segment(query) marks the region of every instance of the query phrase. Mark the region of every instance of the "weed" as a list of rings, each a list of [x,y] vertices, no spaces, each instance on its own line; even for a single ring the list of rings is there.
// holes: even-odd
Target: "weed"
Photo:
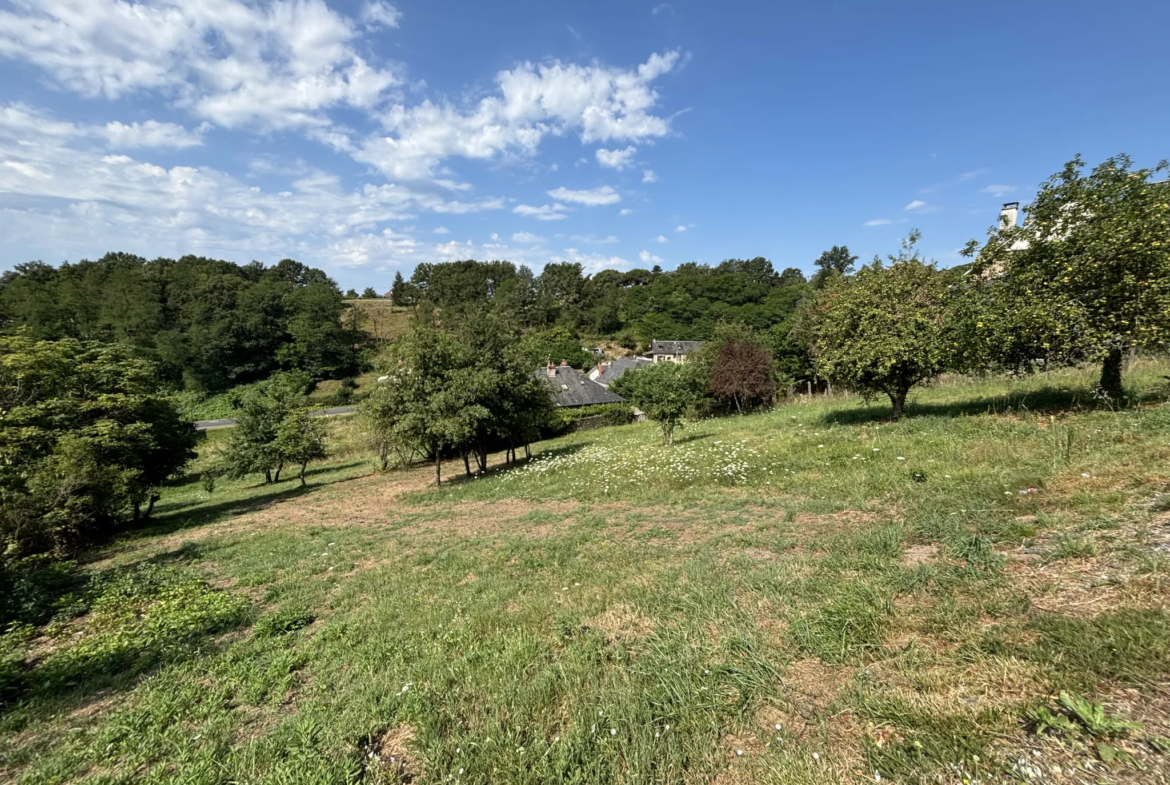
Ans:
[[[253,634],[261,638],[269,638],[295,631],[308,626],[315,621],[315,616],[302,610],[292,609],[285,609],[260,617],[253,626]]]

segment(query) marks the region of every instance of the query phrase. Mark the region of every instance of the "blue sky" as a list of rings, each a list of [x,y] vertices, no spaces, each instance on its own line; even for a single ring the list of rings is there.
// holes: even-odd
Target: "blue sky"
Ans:
[[[864,259],[894,250],[909,228],[922,229],[924,252],[947,266],[965,240],[983,236],[1004,200],[1028,201],[1038,183],[1079,152],[1091,163],[1124,151],[1147,167],[1170,154],[1170,59],[1164,52],[1170,2],[1039,2],[1000,5],[930,2],[715,3],[711,2],[457,2],[442,0],[0,0],[0,268],[37,258],[54,263],[123,250],[149,257],[196,253],[244,262],[292,257],[328,270],[343,286],[387,288],[394,271],[452,258],[507,259],[540,269],[547,261],[580,261],[589,272],[757,256],[808,270],[822,249],[844,243]]]

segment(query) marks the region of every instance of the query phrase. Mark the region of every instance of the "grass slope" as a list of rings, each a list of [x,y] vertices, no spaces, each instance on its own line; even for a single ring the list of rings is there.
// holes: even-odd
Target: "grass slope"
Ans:
[[[918,393],[909,421],[883,423],[884,409],[849,398],[808,400],[758,415],[694,423],[672,449],[658,447],[653,423],[592,431],[539,445],[533,462],[435,490],[427,468],[372,475],[352,422],[333,422],[335,459],[314,469],[307,489],[226,482],[209,494],[195,481],[167,490],[156,526],[103,550],[29,600],[29,620],[3,637],[8,705],[0,716],[0,778],[23,783],[630,782],[806,783],[871,782],[1165,782],[1170,706],[1170,618],[1167,613],[1170,536],[1170,406],[1160,405],[1166,367],[1148,363],[1131,376],[1148,402],[1118,413],[1093,409],[1084,375],[1071,372],[1015,382],[956,380]],[[200,460],[208,460],[221,436],[211,435]]]

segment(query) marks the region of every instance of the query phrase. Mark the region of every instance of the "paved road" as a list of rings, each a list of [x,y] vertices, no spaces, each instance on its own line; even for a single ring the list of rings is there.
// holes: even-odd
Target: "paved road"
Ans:
[[[234,419],[226,418],[212,420],[198,421],[194,423],[197,431],[204,431],[208,430],[235,426],[236,422]],[[329,408],[312,412],[308,415],[315,417],[326,417],[350,415],[356,412],[356,406],[342,406]]]

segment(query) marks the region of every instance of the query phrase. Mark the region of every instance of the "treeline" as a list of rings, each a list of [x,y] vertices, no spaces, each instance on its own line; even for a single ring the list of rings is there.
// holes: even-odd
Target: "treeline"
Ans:
[[[302,369],[317,379],[353,373],[362,360],[361,351],[366,339],[354,314],[343,324],[347,310],[336,284],[324,272],[287,258],[269,268],[257,261],[246,265],[194,256],[150,260],[124,253],[111,253],[97,260],[63,264],[57,267],[39,262],[21,264],[0,276],[0,330],[40,340],[70,339],[120,344],[130,348],[137,357],[154,361],[162,379],[171,387],[213,392],[266,377],[276,370]]]
[[[587,277],[579,263],[552,263],[537,276],[529,268],[508,262],[467,261],[418,265],[408,281],[398,274],[390,292],[395,304],[437,308],[453,314],[486,305],[531,330],[557,326],[595,336],[612,336],[630,347],[653,340],[709,339],[720,322],[738,322],[763,331],[785,323],[807,288],[820,284],[829,273],[818,273],[811,285],[800,270],[791,267],[778,273],[770,261],[760,257],[748,260],[730,259],[715,266],[688,262],[671,271],[638,269],[625,272],[608,269]],[[822,270],[832,270],[833,251],[817,261]],[[834,249],[848,258],[848,249]]]

